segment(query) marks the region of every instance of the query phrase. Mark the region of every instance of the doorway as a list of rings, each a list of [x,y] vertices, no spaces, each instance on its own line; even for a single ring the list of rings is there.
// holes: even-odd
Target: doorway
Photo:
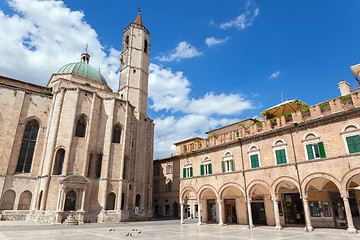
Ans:
[[[288,193],[282,195],[282,199],[283,203],[285,224],[305,224],[305,220],[303,206],[302,202],[300,198],[300,194],[298,193]]]
[[[208,221],[211,222],[216,222],[216,205],[215,200],[207,200],[208,210]]]
[[[263,197],[262,199],[253,200],[251,203],[252,215],[253,219],[253,223],[259,225],[265,225],[267,224],[266,221],[265,209]]]
[[[225,200],[225,209],[226,219],[226,223],[237,223],[236,206],[235,199],[229,199]]]

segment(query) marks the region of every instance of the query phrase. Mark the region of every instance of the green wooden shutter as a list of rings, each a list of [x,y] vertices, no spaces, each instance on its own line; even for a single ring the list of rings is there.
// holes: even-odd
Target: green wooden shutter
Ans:
[[[194,168],[190,167],[190,177],[193,177],[193,169]]]
[[[236,137],[239,138],[239,132],[237,130],[236,135]]]
[[[223,161],[221,161],[222,169],[223,174],[225,171],[225,162]]]
[[[306,145],[306,146],[308,157],[309,160],[313,160],[314,158],[314,156],[312,144],[310,144]]]
[[[212,174],[212,164],[210,163],[208,167],[209,167],[209,174]]]
[[[255,168],[259,167],[258,155],[256,153],[255,155],[251,155],[250,159],[251,157],[251,168]]]
[[[204,174],[204,166],[202,163],[200,166],[201,176],[205,175]]]
[[[359,135],[355,135],[354,137],[353,135],[353,141],[355,149],[356,152],[360,152],[360,137]]]
[[[349,153],[355,153],[356,151],[355,147],[353,143],[353,136],[349,137],[346,137],[346,140],[348,145]]]
[[[280,149],[282,150],[277,150],[275,151],[277,160],[277,164],[282,164],[287,162],[286,157],[285,149]]]
[[[183,168],[183,178],[186,178],[186,168]]]
[[[323,142],[318,142],[319,151],[320,155],[320,158],[326,158],[326,155]]]
[[[281,164],[281,159],[280,150],[277,150],[275,151],[277,164]]]
[[[234,160],[231,160],[231,165],[232,169],[230,170],[235,171]]]
[[[281,152],[282,159],[282,163],[287,163],[286,154],[285,149],[282,149]]]

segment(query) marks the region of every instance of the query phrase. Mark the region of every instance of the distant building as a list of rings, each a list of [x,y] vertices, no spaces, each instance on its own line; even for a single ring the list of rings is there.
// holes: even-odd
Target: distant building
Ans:
[[[27,220],[45,223],[55,223],[82,224],[86,222],[113,222],[126,221],[135,218],[135,208],[139,210],[136,219],[152,218],[152,166],[154,123],[147,115],[148,74],[150,33],[143,25],[139,14],[135,22],[129,24],[124,31],[120,72],[119,92],[115,93],[110,89],[101,73],[89,64],[90,56],[87,52],[83,53],[80,62],[67,64],[51,77],[46,87],[36,85],[0,76],[0,147],[0,220]]]
[[[174,218],[180,218],[179,190],[180,182],[180,160],[176,157],[170,157],[172,158],[154,160],[153,164],[154,168],[153,173],[153,217]]]
[[[179,198],[181,209],[181,220],[193,216],[198,218],[199,224],[209,222],[224,224],[248,224],[251,229],[255,225],[273,225],[277,229],[287,226],[303,225],[308,232],[315,227],[334,227],[347,228],[349,233],[355,233],[360,225],[360,112],[360,90],[351,91],[348,82],[340,81],[339,86],[342,96],[311,106],[297,100],[285,102],[262,112],[263,117],[254,119],[250,118],[245,120],[209,131],[207,139],[197,137],[176,143],[176,156],[161,160],[164,166],[167,161],[174,163],[178,160],[180,167],[180,185]]]

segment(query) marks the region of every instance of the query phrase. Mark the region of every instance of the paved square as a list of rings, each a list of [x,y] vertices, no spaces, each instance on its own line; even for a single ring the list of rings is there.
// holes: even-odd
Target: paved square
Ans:
[[[309,233],[304,232],[302,228],[286,228],[280,231],[275,230],[269,226],[263,226],[252,229],[247,229],[247,226],[241,225],[231,225],[220,227],[214,224],[207,224],[199,226],[193,221],[189,221],[182,225],[177,220],[138,222],[112,224],[90,224],[75,226],[36,225],[24,222],[6,221],[0,221],[0,240],[21,240],[25,239],[48,240],[52,239],[71,240],[112,239],[120,240],[125,239],[180,239],[193,240],[216,239],[264,239],[268,240],[283,239],[325,239],[329,240],[348,239],[359,239],[359,234],[350,235],[346,233],[346,230],[321,228]]]

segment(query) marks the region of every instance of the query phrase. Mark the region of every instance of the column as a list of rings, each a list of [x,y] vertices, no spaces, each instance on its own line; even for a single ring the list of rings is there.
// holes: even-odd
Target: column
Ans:
[[[58,202],[57,207],[57,211],[63,211],[62,207],[61,209],[63,197],[64,195],[64,191],[63,187],[60,187],[59,192]]]
[[[304,211],[305,217],[305,231],[310,232],[308,231],[313,231],[313,228],[311,224],[311,218],[310,211],[308,203],[307,196],[303,196],[302,198]]]
[[[281,230],[282,228],[280,221],[279,209],[278,204],[279,203],[278,200],[277,196],[273,197],[272,199],[274,206],[274,213],[276,226],[275,227],[276,230]]]
[[[218,199],[218,202],[217,200],[219,207],[219,226],[223,226],[224,225],[223,220],[223,201],[224,203],[223,199]]]
[[[202,205],[200,199],[198,202],[198,225],[201,225],[202,223],[202,206],[201,208]]]
[[[246,203],[247,203],[248,216],[249,228],[254,228],[252,216],[251,203],[251,199],[248,199]]]
[[[86,189],[82,189],[82,191],[81,204],[80,211],[84,211],[85,197],[86,193]]]
[[[180,223],[183,224],[184,224],[184,207],[182,202],[180,203],[181,209],[181,219]]]
[[[343,198],[344,206],[346,214],[347,226],[348,224],[347,233],[349,234],[353,234],[357,233],[357,229],[354,227],[353,220],[351,212],[350,205],[348,199],[348,195],[347,193],[341,196]]]

